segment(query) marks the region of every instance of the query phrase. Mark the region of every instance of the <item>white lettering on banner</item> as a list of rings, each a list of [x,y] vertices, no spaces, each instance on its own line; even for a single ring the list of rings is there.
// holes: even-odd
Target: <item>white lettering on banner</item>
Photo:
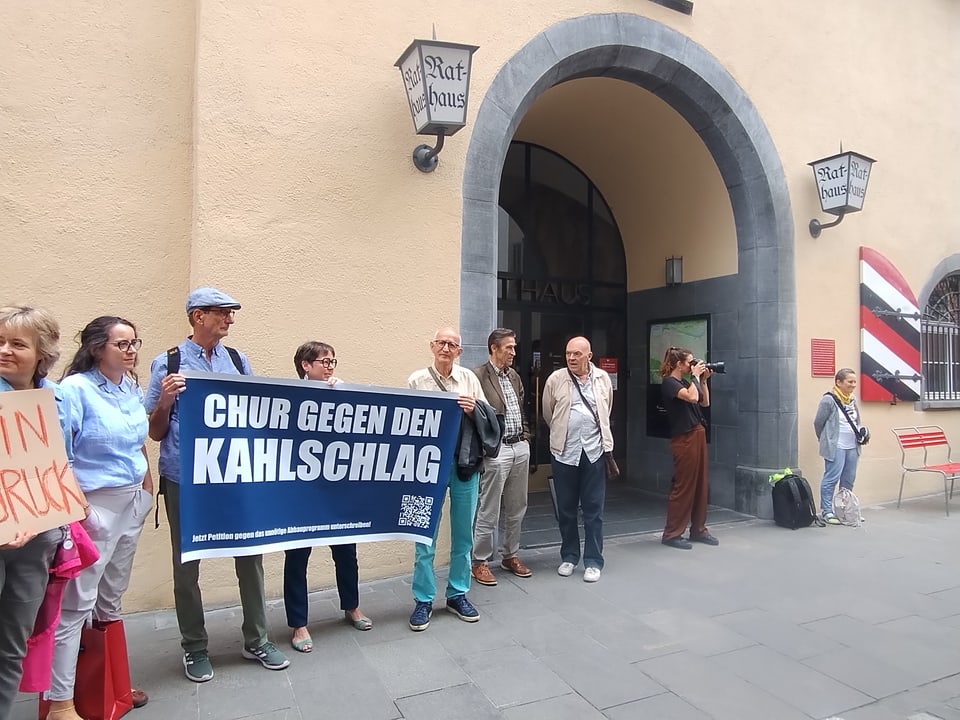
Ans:
[[[386,422],[387,407],[379,405],[321,402],[306,400],[299,405],[297,419],[297,429],[307,432],[334,432],[346,434],[383,434]]]
[[[419,448],[410,444],[396,445],[396,456],[391,457],[391,445],[387,443],[352,443],[335,441],[326,446],[319,440],[312,439],[301,442],[294,453],[294,441],[290,439],[254,438],[194,438],[193,484],[223,484],[300,481],[309,482],[320,479],[330,482],[337,482],[345,479],[351,482],[418,482],[424,484],[436,484],[439,480],[441,451],[437,446],[427,445]],[[226,444],[226,456],[222,469],[219,458]],[[294,454],[299,462],[294,466]]]
[[[205,425],[209,428],[248,428],[261,429],[265,428],[286,430],[289,425],[290,401],[286,398],[234,395],[209,394],[205,399],[203,416]]]
[[[442,412],[438,410],[419,408],[410,409],[401,407],[395,409],[390,431],[392,435],[402,435],[412,437],[439,437]]]

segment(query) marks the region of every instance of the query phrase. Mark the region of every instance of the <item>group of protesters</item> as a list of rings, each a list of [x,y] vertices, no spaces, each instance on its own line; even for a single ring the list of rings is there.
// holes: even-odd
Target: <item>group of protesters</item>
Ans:
[[[174,595],[186,677],[198,683],[213,679],[199,579],[199,560],[181,561],[179,396],[188,386],[182,370],[251,375],[251,366],[245,354],[224,344],[241,304],[217,288],[203,287],[189,293],[185,307],[191,333],[183,342],[153,359],[146,393],[142,392],[135,369],[142,341],[133,322],[117,316],[98,316],[79,332],[79,347],[57,384],[47,377],[59,358],[60,326],[46,310],[24,306],[0,307],[0,392],[50,387],[54,394],[68,458],[79,486],[85,518],[80,525],[96,549],[97,559],[65,586],[54,633],[47,714],[55,720],[75,720],[74,688],[81,633],[88,620],[107,624],[120,618],[121,597],[129,584],[136,546],[156,488],[144,445],[148,437],[160,443],[157,488],[163,495],[172,548]],[[533,573],[518,557],[521,524],[526,511],[530,449],[523,385],[512,366],[518,344],[513,330],[498,328],[488,338],[489,361],[471,371],[458,364],[463,344],[456,329],[445,326],[429,342],[434,361],[408,378],[411,390],[455,392],[464,419],[485,448],[468,467],[453,462],[448,486],[451,535],[450,570],[445,591],[446,609],[462,620],[476,623],[480,614],[467,597],[472,579],[489,587],[498,583],[491,569],[502,508],[504,525],[499,548],[501,570],[523,579]],[[582,558],[577,509],[582,507],[585,536],[582,555],[585,582],[597,582],[603,565],[604,456],[614,447],[609,422],[613,393],[609,376],[591,362],[590,341],[578,336],[566,348],[567,367],[553,373],[544,386],[544,420],[548,426],[561,540],[559,575],[569,577]],[[0,720],[8,719],[21,679],[23,663],[56,552],[71,542],[66,526],[34,535],[20,532],[0,550]],[[289,659],[268,639],[262,555],[235,557],[242,610],[243,656],[275,671],[289,666]],[[314,648],[308,629],[307,570],[310,548],[287,549],[284,568],[284,596],[292,648],[305,654]],[[359,608],[357,549],[353,543],[331,546],[344,620],[360,632],[372,629],[373,623]],[[414,609],[408,625],[416,632],[428,628],[437,589],[434,568],[435,543],[416,543],[413,573]],[[298,347],[292,359],[299,378],[337,385],[335,348],[312,340]],[[135,708],[148,702],[142,689],[130,693]]]

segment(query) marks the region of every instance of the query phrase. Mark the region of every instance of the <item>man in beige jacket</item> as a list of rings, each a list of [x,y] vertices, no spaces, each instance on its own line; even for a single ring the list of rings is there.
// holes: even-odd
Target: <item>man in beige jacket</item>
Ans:
[[[566,346],[566,367],[551,374],[544,385],[542,406],[544,420],[550,429],[551,462],[561,538],[561,562],[557,574],[566,577],[571,576],[581,557],[580,540],[577,517],[578,505],[582,510],[584,529],[584,582],[597,582],[603,567],[603,514],[605,495],[605,466],[603,454],[614,449],[609,419],[612,407],[613,391],[609,375],[592,364],[591,345],[585,337],[574,337]]]

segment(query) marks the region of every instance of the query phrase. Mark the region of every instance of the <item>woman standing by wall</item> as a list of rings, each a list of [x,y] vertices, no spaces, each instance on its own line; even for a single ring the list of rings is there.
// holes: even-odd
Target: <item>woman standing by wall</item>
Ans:
[[[34,627],[38,610],[44,597],[49,577],[50,565],[64,533],[59,527],[35,535],[18,532],[14,540],[0,547],[0,720],[8,720],[18,690],[28,639]],[[24,306],[0,307],[0,392],[51,387],[55,396],[59,419],[65,440],[68,460],[72,460],[71,435],[71,403],[61,387],[49,381],[46,376],[59,357],[59,324],[46,310]]]
[[[144,449],[148,423],[134,369],[141,343],[134,324],[116,316],[101,316],[91,321],[80,333],[80,347],[67,369],[62,384],[72,394],[75,410],[72,425],[74,444],[74,473],[92,508],[84,526],[100,553],[100,559],[68,584],[64,592],[60,621],[56,631],[51,688],[47,695],[51,701],[50,716],[56,720],[79,720],[73,702],[77,659],[82,627],[91,614],[96,621],[109,622],[120,619],[121,598],[128,586],[139,536],[152,504],[153,484]],[[145,705],[148,697],[141,690],[133,690],[134,707]]]
[[[824,458],[825,467],[820,489],[820,505],[822,518],[827,524],[836,525],[842,524],[833,511],[833,498],[838,484],[849,490],[853,489],[861,448],[854,426],[860,428],[860,412],[853,394],[857,386],[856,372],[849,368],[842,368],[836,374],[834,388],[821,397],[814,420],[814,427],[819,443],[819,455]]]

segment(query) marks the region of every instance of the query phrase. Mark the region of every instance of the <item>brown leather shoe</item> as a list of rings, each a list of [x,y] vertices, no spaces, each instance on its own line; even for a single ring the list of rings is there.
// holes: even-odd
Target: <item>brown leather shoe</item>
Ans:
[[[497,580],[490,570],[487,563],[483,562],[472,566],[472,576],[478,583],[487,586],[497,586]]]
[[[515,556],[510,558],[505,558],[502,562],[502,568],[511,572],[517,577],[526,578],[532,576],[532,571],[521,562],[518,557]]]
[[[139,708],[144,706],[147,704],[149,699],[147,694],[143,690],[134,688],[131,690],[132,702],[133,708]]]

